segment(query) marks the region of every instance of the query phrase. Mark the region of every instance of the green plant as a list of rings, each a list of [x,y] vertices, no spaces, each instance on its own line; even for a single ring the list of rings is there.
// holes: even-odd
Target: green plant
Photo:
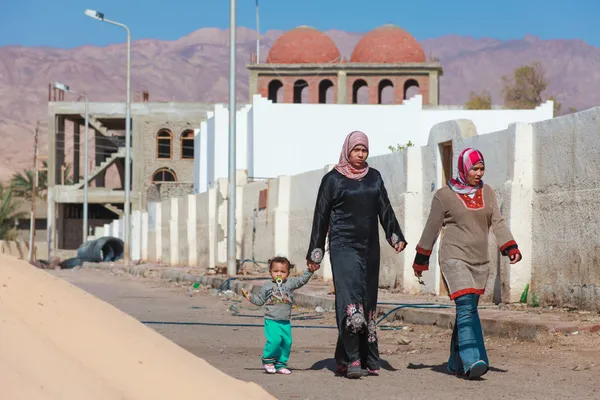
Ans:
[[[31,169],[26,169],[22,172],[13,174],[11,179],[10,186],[15,196],[28,200],[31,200],[31,195],[34,182],[34,171]],[[36,196],[44,201],[47,197],[48,179],[48,166],[46,161],[44,161],[42,169],[38,171],[38,184],[36,190]],[[64,185],[72,185],[74,182],[72,177],[71,164],[65,164],[64,171],[65,180]]]
[[[14,199],[12,189],[10,188],[1,187],[0,203],[0,240],[15,240],[18,234],[16,226],[16,220],[26,217],[26,213],[18,210],[20,205],[20,203]]]
[[[388,149],[392,152],[397,152],[405,150],[409,147],[414,147],[414,145],[410,140],[406,145],[402,145],[398,144],[395,146],[388,146]]]

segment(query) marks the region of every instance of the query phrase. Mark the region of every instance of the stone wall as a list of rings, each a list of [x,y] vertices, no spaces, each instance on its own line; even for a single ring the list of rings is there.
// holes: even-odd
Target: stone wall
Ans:
[[[600,212],[600,116],[600,108],[595,108],[533,125],[533,143],[536,150],[534,160],[533,230],[534,246],[532,256],[534,260],[531,289],[543,304],[561,304],[600,311]]]

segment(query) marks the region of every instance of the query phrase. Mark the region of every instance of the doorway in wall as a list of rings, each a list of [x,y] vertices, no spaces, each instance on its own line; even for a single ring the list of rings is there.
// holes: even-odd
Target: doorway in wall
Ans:
[[[439,144],[439,148],[441,161],[442,173],[440,187],[447,186],[447,182],[452,176],[452,172],[453,150],[452,141],[448,141]],[[443,276],[441,274],[441,265],[440,267],[440,271],[439,292],[440,296],[448,295],[448,292],[443,280]],[[439,237],[440,243],[443,239],[443,230]]]

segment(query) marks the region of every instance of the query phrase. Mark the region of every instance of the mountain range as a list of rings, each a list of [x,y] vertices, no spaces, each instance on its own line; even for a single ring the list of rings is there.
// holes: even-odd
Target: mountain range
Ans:
[[[0,181],[5,181],[14,173],[32,166],[33,132],[37,120],[41,125],[40,153],[46,154],[46,137],[48,84],[55,81],[65,82],[74,90],[86,93],[91,101],[125,101],[125,44],[115,44],[103,47],[84,46],[71,49],[12,46],[0,47],[0,134],[3,140],[0,162]],[[450,35],[421,41],[426,54],[439,58],[445,71],[441,81],[441,105],[463,105],[471,91],[490,90],[494,104],[502,104],[501,94],[502,76],[509,75],[516,67],[536,61],[542,64],[550,83],[546,96],[554,95],[565,108],[585,109],[600,104],[600,93],[592,89],[600,86],[600,48],[594,47],[581,40],[542,40],[534,36],[527,36],[521,39],[505,41],[491,38],[478,38]],[[150,101],[183,101],[228,102],[228,31],[215,28],[203,28],[175,41],[139,40],[132,43],[132,90],[136,101],[144,89],[150,92]],[[249,63],[256,46],[256,32],[246,28],[237,29],[237,86],[238,102],[248,101],[248,75],[245,65]],[[335,41],[344,57],[349,57],[362,34],[335,30],[325,32]],[[267,31],[261,38],[261,59],[265,59],[269,48],[283,31]],[[66,94],[65,100],[77,100],[77,96]]]

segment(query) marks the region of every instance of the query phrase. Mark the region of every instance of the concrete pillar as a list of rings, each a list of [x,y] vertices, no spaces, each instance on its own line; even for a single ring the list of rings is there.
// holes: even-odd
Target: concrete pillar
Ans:
[[[189,265],[188,231],[189,219],[190,217],[188,213],[188,202],[189,196],[185,196],[177,198],[178,202],[177,211],[178,209],[177,218],[178,241],[179,261],[179,265]]]
[[[531,281],[532,273],[533,237],[532,238],[533,194],[533,156],[534,152],[533,125],[528,123],[517,123],[510,126],[509,130],[515,129],[514,169],[512,182],[507,182],[506,190],[510,191],[510,216],[509,223],[510,229],[518,244],[521,251],[530,257],[525,256],[518,264],[512,265],[508,262],[507,258],[503,256],[503,261],[510,272],[510,290],[509,301],[518,302],[525,287]],[[502,301],[508,300],[503,297]]]
[[[141,236],[142,234],[141,211],[133,211],[131,215],[132,230],[131,231],[131,256],[132,260],[136,261],[141,259]]]
[[[429,100],[428,105],[439,105],[439,71],[431,71],[429,74]]]
[[[289,257],[290,253],[289,238],[290,233],[289,228],[290,197],[291,189],[291,176],[280,176],[278,179],[277,207],[274,211],[274,240],[275,254],[281,254]]]
[[[179,242],[178,216],[179,204],[178,198],[172,198],[167,200],[170,204],[169,232],[169,239],[170,265],[180,265],[179,254],[179,246],[181,245]]]
[[[94,240],[99,239],[99,238],[104,236],[104,226],[98,226],[94,228],[94,236],[93,238]]]
[[[118,220],[113,220],[110,225],[110,236],[113,237],[118,237]]]
[[[65,204],[56,203],[56,224],[54,245],[54,249],[60,249],[64,248],[64,234],[65,210]]]
[[[54,170],[57,184],[62,184],[62,166],[65,162],[65,149],[66,145],[65,140],[65,117],[57,114],[56,119],[56,140],[55,142],[56,154]],[[50,186],[50,180],[49,183]]]
[[[227,179],[218,179],[217,182],[218,197],[219,201],[217,208],[217,216],[216,214],[217,222],[217,254],[216,263],[227,263],[227,229],[228,191],[228,184]]]
[[[236,237],[236,259],[241,261],[242,257],[243,246],[244,232],[244,217],[243,213],[244,195],[243,185],[247,183],[247,176],[244,176],[245,180],[241,183],[239,178],[243,177],[239,170],[237,173],[238,180],[237,178],[236,209],[235,215]]]
[[[104,224],[102,234],[102,236],[110,236],[111,234],[111,224]]]
[[[337,86],[337,103],[340,104],[346,104],[348,96],[347,87],[347,75],[345,71],[339,71],[338,73]]]
[[[187,200],[187,209],[185,221],[187,221],[187,247],[188,253],[187,260],[187,264],[191,266],[197,266],[198,264],[197,228],[198,219],[197,210],[197,195],[188,195]],[[201,239],[206,240],[206,237]]]
[[[422,150],[419,145],[418,147],[408,147],[405,154],[406,160],[406,180],[407,184],[406,191],[404,195],[404,221],[400,222],[405,237],[409,242],[409,244],[402,254],[404,267],[402,273],[403,289],[404,293],[416,295],[420,293],[420,285],[414,275],[412,267],[413,261],[416,254],[416,242],[421,235],[424,227],[423,216],[427,211],[423,210],[423,179]]]
[[[57,117],[53,114],[48,117],[47,125],[48,133],[48,184],[49,188],[53,187],[56,183],[56,166],[57,144],[57,138],[56,134],[57,128]]]
[[[250,71],[249,82],[249,99],[252,99],[255,94],[258,94],[258,72],[256,71]]]
[[[103,134],[97,131],[93,131],[95,132],[95,166],[99,166],[102,162],[106,160],[107,157],[105,153],[107,145],[105,142]],[[97,175],[95,179],[95,187],[105,187],[105,180],[106,170]]]
[[[74,138],[73,159],[72,164],[73,182],[78,184],[80,175],[84,175],[80,173],[80,156],[81,142],[80,127],[79,123],[75,121],[73,126],[74,132],[73,136]]]
[[[147,223],[147,254],[145,259],[151,262],[161,262],[162,247],[161,230],[162,215],[161,204],[156,202],[152,202],[148,204]]]
[[[149,220],[147,212],[141,212],[141,239],[140,243],[141,249],[141,260],[148,261],[148,250],[149,228]]]
[[[219,231],[218,216],[218,208],[219,188],[208,189],[208,231],[209,253],[209,270],[213,271],[216,267],[218,258],[217,254],[218,244],[218,235],[223,236],[223,229]]]
[[[167,199],[159,202],[159,207],[161,210],[161,230],[160,235],[162,248],[161,261],[162,263],[170,265],[171,261],[172,254],[171,249],[171,236],[170,232],[171,222],[171,199]],[[158,238],[158,231],[157,236]]]

